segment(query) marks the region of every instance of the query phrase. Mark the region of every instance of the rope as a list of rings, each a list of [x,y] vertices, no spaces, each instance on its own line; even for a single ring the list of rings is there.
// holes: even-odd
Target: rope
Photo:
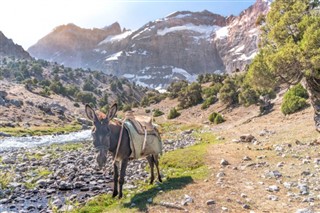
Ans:
[[[118,142],[115,156],[113,162],[114,165],[115,163],[119,150],[122,138],[124,125],[125,122],[123,121],[121,128],[121,129]]]
[[[143,145],[141,154],[143,155],[145,151],[145,149],[147,138],[147,130],[145,126],[144,129],[145,132]]]

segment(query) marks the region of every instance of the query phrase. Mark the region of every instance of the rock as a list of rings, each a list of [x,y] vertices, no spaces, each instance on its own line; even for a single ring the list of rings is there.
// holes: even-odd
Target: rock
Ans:
[[[320,165],[320,158],[315,158],[314,161],[315,164]]]
[[[16,160],[15,158],[7,156],[4,156],[2,159],[2,163],[9,164],[15,164]]]
[[[216,139],[220,141],[220,140],[224,140],[226,139],[222,136],[218,136]]]
[[[206,203],[206,205],[214,205],[215,203],[215,201],[213,200],[207,200]]]
[[[0,97],[2,98],[4,98],[9,94],[5,91],[0,91]]]
[[[59,185],[58,186],[59,189],[62,190],[72,190],[74,188],[72,184],[73,183],[64,182],[66,181],[61,181]]]
[[[223,159],[220,161],[220,165],[225,166],[230,165],[230,164],[227,160]]]
[[[278,167],[280,168],[284,166],[284,162],[280,162],[277,164],[277,168]]]
[[[85,118],[80,118],[82,117],[78,118],[77,117],[77,122],[83,125],[90,126],[92,126],[92,121]]]
[[[300,191],[300,194],[303,195],[308,195],[309,193],[309,188],[307,184],[298,184],[298,186],[297,186]]]
[[[189,204],[187,203],[193,203],[193,198],[186,194],[185,193],[183,201],[181,203],[182,206],[185,206]]]
[[[50,189],[46,189],[46,193],[48,194],[52,194],[56,192],[56,190],[51,188]]]
[[[302,202],[312,203],[315,202],[315,198],[311,197],[307,197],[309,198],[305,198]]]
[[[269,186],[266,190],[272,192],[276,192],[280,190],[280,188],[279,187],[275,185],[273,185]]]
[[[0,106],[4,106],[6,104],[6,100],[2,97],[0,95]]]
[[[221,177],[224,177],[225,175],[225,173],[223,172],[220,172],[215,176],[219,178]]]
[[[238,139],[232,139],[232,142],[235,143],[240,143],[242,141]]]
[[[277,201],[279,200],[278,196],[272,195],[268,195],[267,199],[268,197],[268,200]]]
[[[46,186],[47,184],[47,180],[43,179],[41,179],[37,181],[36,184],[38,184],[40,186]]]
[[[292,188],[293,184],[294,183],[288,182],[284,182],[283,184],[285,188],[289,189]]]
[[[241,194],[240,196],[243,198],[247,198],[248,196],[246,194],[242,193]]]
[[[310,160],[308,159],[303,159],[302,162],[304,164],[309,164],[310,162]]]
[[[300,174],[303,176],[307,176],[311,174],[310,171],[304,171]]]
[[[74,187],[77,188],[81,188],[85,186],[86,184],[84,182],[78,181],[74,183]]]
[[[276,171],[271,171],[265,174],[267,175],[264,176],[271,178],[278,178],[282,177],[282,175],[279,171],[275,170]]]
[[[55,199],[52,203],[52,205],[57,206],[55,207],[61,208],[63,204],[63,202],[59,199]]]
[[[5,204],[9,202],[9,199],[3,198],[5,199],[1,199],[0,201],[0,204]]]
[[[221,207],[222,211],[227,212],[228,210],[228,208],[226,207]]]
[[[250,209],[250,206],[247,204],[245,204],[241,206],[243,207],[241,208],[246,209]]]
[[[62,207],[59,212],[71,212],[72,211],[74,207],[71,205],[66,205],[62,206]]]
[[[252,159],[250,157],[246,156],[242,159],[245,161],[251,161]]]
[[[240,137],[240,141],[242,142],[246,142],[250,143],[254,141],[252,140],[256,140],[255,137],[250,134],[245,134],[241,136]]]
[[[14,99],[11,99],[10,101],[10,105],[11,104],[19,108],[23,105],[23,101]]]
[[[149,203],[152,203],[153,199],[151,198],[147,199],[148,204]]]
[[[191,129],[190,130],[186,130],[181,133],[183,135],[189,135],[190,134],[195,130]]]
[[[298,213],[313,213],[315,212],[310,209],[306,208],[303,209],[299,209],[295,212]]]

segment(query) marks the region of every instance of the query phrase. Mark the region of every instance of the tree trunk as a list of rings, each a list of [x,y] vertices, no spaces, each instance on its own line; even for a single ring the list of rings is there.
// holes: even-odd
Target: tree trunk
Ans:
[[[311,103],[314,109],[314,116],[315,126],[317,131],[320,132],[320,80],[319,78],[311,77],[307,77],[306,80],[307,88],[310,95],[311,101]]]

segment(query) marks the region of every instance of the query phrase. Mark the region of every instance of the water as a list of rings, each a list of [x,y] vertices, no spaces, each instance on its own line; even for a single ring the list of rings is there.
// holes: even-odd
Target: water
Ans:
[[[56,143],[62,143],[77,142],[86,141],[92,139],[91,132],[91,130],[83,130],[83,131],[68,133],[69,134],[55,135],[37,136],[19,137],[15,137],[1,138],[0,141],[0,151],[19,148],[29,148],[37,146],[48,145]]]

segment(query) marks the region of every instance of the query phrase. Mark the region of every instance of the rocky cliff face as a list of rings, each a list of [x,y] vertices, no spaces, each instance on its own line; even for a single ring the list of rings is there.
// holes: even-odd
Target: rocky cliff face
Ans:
[[[256,20],[259,15],[267,12],[269,3],[262,0],[258,0],[255,4],[236,17],[224,17],[207,11],[197,12],[182,11],[173,13],[164,18],[150,22],[135,31],[121,30],[119,24],[115,24],[105,29],[96,29],[92,30],[82,29],[74,25],[60,26],[28,50],[33,56],[57,62],[69,66],[97,69],[120,76],[124,76],[141,85],[157,88],[163,88],[175,79],[186,79],[190,81],[195,80],[198,74],[209,72],[231,72],[237,69],[243,69],[251,60],[257,52],[258,29],[255,25]]]
[[[243,11],[240,15],[236,17],[232,16],[227,18],[227,25],[219,29],[213,39],[214,39],[221,58],[224,63],[226,72],[232,72],[236,70],[236,69],[243,70],[247,64],[249,64],[253,58],[257,54],[258,46],[258,42],[259,30],[256,25],[256,21],[259,15],[266,14],[270,6],[270,0],[258,0],[255,4]]]
[[[10,39],[8,39],[0,30],[0,56],[12,56],[18,59],[30,59],[31,57],[28,52],[25,51],[21,46],[16,44]]]

